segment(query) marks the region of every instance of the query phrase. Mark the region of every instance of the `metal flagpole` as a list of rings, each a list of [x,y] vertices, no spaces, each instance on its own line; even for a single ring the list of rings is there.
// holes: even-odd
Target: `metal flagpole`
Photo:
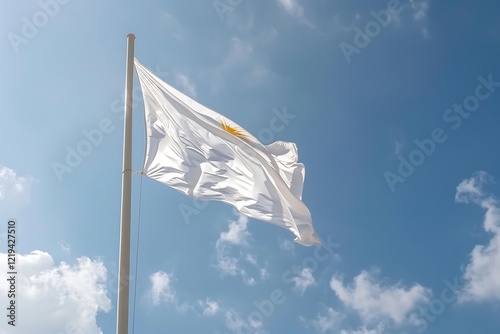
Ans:
[[[134,45],[135,35],[130,33],[127,37],[127,54],[126,77],[125,107],[124,128],[123,160],[122,183],[121,212],[120,240],[119,253],[119,279],[117,303],[117,334],[128,334],[129,296],[130,249],[131,199],[131,178],[132,172],[131,168],[132,146],[132,109],[133,87]]]

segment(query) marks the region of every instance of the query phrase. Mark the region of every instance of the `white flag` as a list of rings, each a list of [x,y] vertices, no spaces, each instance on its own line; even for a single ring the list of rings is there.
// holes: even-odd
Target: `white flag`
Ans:
[[[288,229],[295,234],[297,243],[308,246],[321,244],[312,224],[310,212],[301,200],[302,188],[304,180],[304,165],[297,163],[298,157],[296,144],[278,141],[268,145],[263,145],[253,136],[237,124],[193,100],[159,79],[135,58],[135,64],[144,97],[146,130],[146,153],[142,173],[185,194],[198,199],[223,201],[234,206],[243,214]]]

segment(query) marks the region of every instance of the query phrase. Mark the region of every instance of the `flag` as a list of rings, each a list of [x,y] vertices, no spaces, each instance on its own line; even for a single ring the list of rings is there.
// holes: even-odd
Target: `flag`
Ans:
[[[146,149],[142,173],[189,196],[202,200],[212,200],[221,201],[232,205],[241,213],[249,217],[268,222],[289,230],[297,236],[294,241],[305,246],[319,245],[320,243],[313,226],[310,212],[301,199],[305,170],[303,164],[299,163],[297,149],[294,143],[279,141],[265,146],[256,138],[236,123],[206,107],[180,92],[161,80],[135,59],[135,65],[144,97],[146,132]]]

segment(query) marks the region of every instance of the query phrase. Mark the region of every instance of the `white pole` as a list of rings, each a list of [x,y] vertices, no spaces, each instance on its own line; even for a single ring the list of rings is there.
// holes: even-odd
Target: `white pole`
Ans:
[[[127,54],[126,77],[125,107],[124,128],[123,160],[122,183],[121,214],[120,239],[119,260],[119,279],[117,303],[117,334],[128,334],[129,296],[130,250],[131,198],[131,176],[132,172],[131,168],[132,146],[132,110],[133,86],[134,52],[134,41],[135,37],[132,33],[127,36]]]

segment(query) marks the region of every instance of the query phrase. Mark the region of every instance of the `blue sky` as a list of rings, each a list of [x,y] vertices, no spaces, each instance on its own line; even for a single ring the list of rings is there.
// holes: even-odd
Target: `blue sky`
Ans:
[[[497,333],[500,326],[500,186],[500,161],[496,147],[499,141],[500,73],[498,69],[500,30],[500,3],[477,4],[469,1],[440,2],[433,0],[329,1],[279,0],[257,2],[245,0],[140,1],[31,0],[5,3],[1,13],[0,90],[2,139],[0,143],[0,269],[6,273],[6,228],[9,217],[18,223],[18,333],[115,333],[123,126],[122,121],[127,33],[136,34],[136,57],[159,77],[195,99],[240,124],[267,144],[275,140],[295,141],[307,172],[303,196],[324,247],[308,248],[292,243],[293,234],[269,224],[240,216],[223,203],[200,203],[146,177],[133,176],[133,248],[131,313],[136,333],[338,333],[342,334]],[[134,106],[133,168],[140,171],[144,152],[143,106],[137,79]],[[7,282],[0,280],[1,308],[7,307]],[[278,131],[271,130],[277,116],[289,114]],[[3,318],[0,333],[15,333]],[[77,158],[73,150],[86,153]]]

